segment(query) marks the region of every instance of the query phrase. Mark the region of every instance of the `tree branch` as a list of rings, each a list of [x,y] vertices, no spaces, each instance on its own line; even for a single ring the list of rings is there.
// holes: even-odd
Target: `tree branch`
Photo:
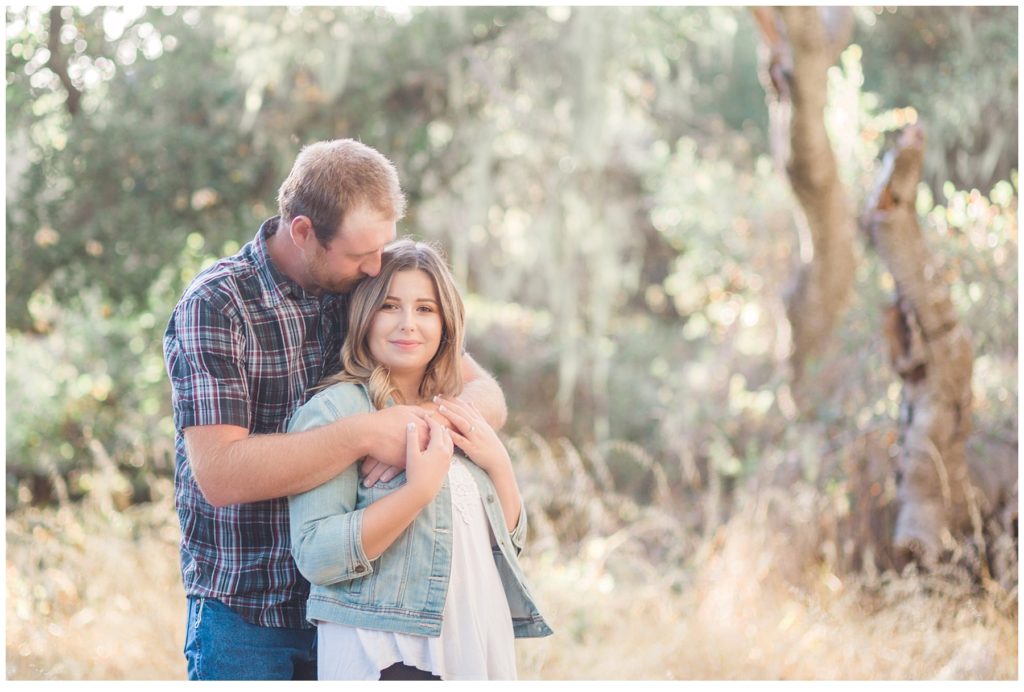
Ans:
[[[47,65],[60,79],[67,92],[66,104],[69,114],[73,117],[77,116],[80,111],[80,104],[82,92],[74,86],[68,72],[66,58],[61,51],[60,32],[63,25],[63,20],[61,14],[63,6],[52,6],[49,12],[49,26],[48,47],[50,55]]]

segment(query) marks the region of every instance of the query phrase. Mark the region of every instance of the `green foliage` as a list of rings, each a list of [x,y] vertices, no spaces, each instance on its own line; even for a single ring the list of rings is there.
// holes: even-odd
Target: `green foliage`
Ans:
[[[865,88],[879,93],[884,108],[916,108],[929,138],[924,176],[935,194],[947,179],[961,188],[987,191],[1018,168],[1018,131],[1012,124],[1018,120],[1018,10],[1016,6],[995,7],[903,7],[860,11],[862,20],[857,39],[864,48]]]
[[[66,479],[71,497],[88,490],[88,469],[103,465],[108,457],[134,475],[166,475],[173,467],[173,433],[159,341],[163,325],[152,310],[134,314],[116,313],[94,295],[84,298],[81,310],[60,312],[55,331],[49,335],[7,334],[7,469],[8,505],[20,482],[53,475]],[[42,297],[33,303],[34,312],[53,310],[56,304]]]
[[[63,493],[76,498],[90,489],[93,469],[115,467],[133,484],[130,494],[141,500],[150,497],[149,484],[174,472],[174,428],[171,416],[169,390],[162,352],[162,335],[183,276],[191,277],[215,258],[203,252],[201,236],[193,234],[173,267],[166,267],[153,280],[142,307],[119,306],[103,299],[96,289],[80,295],[75,308],[61,306],[49,292],[37,292],[29,306],[30,317],[45,333],[8,332],[6,346],[7,380],[7,435],[6,442],[8,506],[32,499],[43,501]]]
[[[85,12],[65,7],[66,29],[73,26],[70,65],[81,73],[82,108],[71,116],[59,99],[63,88],[48,67],[18,70],[9,64],[8,106],[9,170],[7,220],[7,324],[21,330],[35,328],[28,313],[29,298],[37,289],[51,293],[59,304],[75,305],[79,290],[96,285],[105,299],[139,311],[153,278],[177,256],[188,233],[198,231],[217,245],[238,235],[238,228],[251,228],[254,219],[266,213],[263,200],[255,214],[252,208],[264,178],[271,179],[278,171],[265,172],[265,156],[253,149],[250,135],[238,129],[243,91],[232,69],[232,55],[217,49],[217,34],[197,10],[169,14],[157,9],[122,17],[114,7]],[[28,26],[8,39],[8,53],[36,54],[47,49],[33,45]],[[125,32],[115,41],[103,21],[113,15],[129,22]]]
[[[795,421],[786,384],[783,294],[798,260],[789,185],[768,159],[764,94],[757,78],[757,36],[748,10],[716,7],[456,7],[392,9],[352,7],[63,8],[56,13],[33,7],[7,9],[7,139],[8,499],[35,473],[80,480],[105,454],[145,491],[145,474],[167,474],[173,457],[168,388],[160,354],[161,334],[175,299],[205,261],[235,251],[275,209],[275,191],[301,144],[324,137],[357,137],[395,160],[411,203],[401,231],[441,242],[467,295],[471,352],[503,381],[513,426],[607,452],[607,474],[641,494],[654,492],[652,463],[674,489],[736,484],[760,466],[783,459],[821,460],[815,446],[893,419],[899,394],[882,349],[880,308],[891,298],[886,275],[867,252],[858,271],[857,299],[839,328],[837,354],[811,377],[823,383],[814,421]],[[918,204],[924,226],[948,274],[956,303],[975,337],[979,428],[1016,438],[1016,303],[1016,39],[1008,8],[860,8],[858,36],[830,71],[827,122],[854,209],[869,186],[887,133],[919,116],[929,136],[928,177]],[[51,17],[61,33],[57,53],[48,52]],[[66,65],[71,91],[56,73]]]

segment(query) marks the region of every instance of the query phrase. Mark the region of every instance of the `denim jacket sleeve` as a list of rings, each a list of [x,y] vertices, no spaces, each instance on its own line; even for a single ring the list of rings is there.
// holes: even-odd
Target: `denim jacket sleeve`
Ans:
[[[301,574],[313,584],[327,585],[365,576],[372,572],[372,566],[363,549],[361,539],[363,509],[356,509],[358,484],[358,464],[353,464],[341,474],[309,491],[288,498],[292,555]],[[369,411],[369,403],[361,400],[361,390],[355,385],[337,385],[313,398],[297,411],[288,425],[288,432],[308,430],[328,424],[346,416]]]
[[[528,524],[527,519],[527,515],[525,503],[521,502],[520,514],[516,525],[510,533],[511,542],[517,557],[520,555],[525,545]]]

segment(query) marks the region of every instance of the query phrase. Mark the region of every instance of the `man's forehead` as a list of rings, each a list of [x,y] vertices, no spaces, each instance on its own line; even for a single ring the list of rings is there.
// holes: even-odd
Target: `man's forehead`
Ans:
[[[383,214],[379,214],[375,216],[360,215],[347,216],[340,231],[335,238],[336,243],[344,252],[352,254],[366,254],[376,251],[396,238],[396,219]]]

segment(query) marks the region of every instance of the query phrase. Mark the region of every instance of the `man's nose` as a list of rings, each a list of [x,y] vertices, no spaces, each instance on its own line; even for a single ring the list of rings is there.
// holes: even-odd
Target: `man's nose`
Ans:
[[[363,273],[370,277],[374,277],[378,275],[380,271],[382,262],[382,251],[378,250],[373,256],[364,262],[361,268]]]

